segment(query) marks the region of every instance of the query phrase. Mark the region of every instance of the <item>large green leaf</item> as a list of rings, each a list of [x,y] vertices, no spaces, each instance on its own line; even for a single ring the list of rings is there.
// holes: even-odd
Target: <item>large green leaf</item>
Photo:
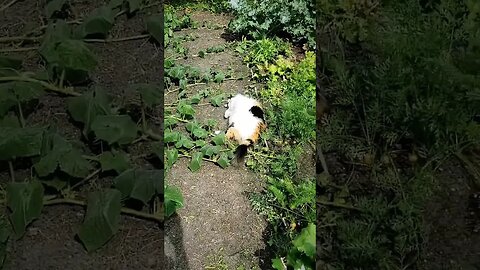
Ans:
[[[49,18],[51,18],[54,13],[58,11],[61,11],[65,4],[66,4],[66,0],[49,0],[45,6],[46,17]]]
[[[127,115],[103,115],[101,116],[97,116],[93,122],[91,127],[97,137],[111,144],[130,144],[137,136],[138,128],[131,118]]]
[[[88,71],[92,71],[97,65],[97,61],[95,56],[86,45],[83,41],[75,40],[65,40],[59,44],[56,48],[56,52],[58,53],[58,63],[60,67],[64,68],[68,68],[74,70]]]
[[[153,107],[158,105],[163,104],[163,93],[162,93],[160,88],[158,85],[150,84],[135,84],[134,87],[140,94],[143,102],[149,107]]]
[[[155,38],[155,39],[158,43],[162,43],[162,42],[164,35],[164,31],[163,26],[164,28],[164,23],[163,19],[161,15],[152,15],[146,19],[146,26],[147,30],[151,36]]]
[[[10,160],[14,159],[18,157],[29,157],[39,155],[41,150],[43,134],[43,129],[39,128],[22,128],[2,127],[0,134],[0,160]]]
[[[114,185],[117,189],[121,191],[123,198],[132,198],[141,201],[146,204],[151,200],[158,190],[158,183],[160,183],[163,178],[163,171],[158,170],[130,169],[125,171],[114,179]]]
[[[119,174],[125,171],[131,167],[129,159],[126,153],[118,151],[114,151],[110,152],[105,152],[100,155],[99,156],[99,161],[101,165],[103,171],[115,170]]]
[[[12,183],[8,183],[6,188],[7,194],[7,205],[11,212],[9,217],[17,239],[21,238],[25,232],[27,226],[34,220],[40,216],[43,205],[43,200],[44,190],[42,184],[38,181],[30,181],[32,182]]]
[[[178,159],[178,150],[175,148],[171,149],[169,149],[165,151],[166,158],[167,168],[171,168],[173,165]]]
[[[112,189],[106,189],[92,192],[88,196],[87,209],[84,221],[79,231],[78,236],[86,248],[90,252],[96,250],[102,246],[118,231],[121,211],[121,194],[118,190]]]
[[[11,69],[20,70],[22,67],[23,60],[20,58],[8,56],[1,55],[3,56],[0,56],[0,69],[4,68]]]
[[[179,209],[183,207],[184,200],[180,190],[178,188],[167,185],[165,186],[164,197],[164,209],[165,207],[164,213],[166,217],[169,217]]]
[[[91,126],[96,117],[100,115],[107,115],[111,114],[111,98],[107,94],[102,88],[97,87],[93,91],[86,93],[81,96],[77,97],[72,97],[67,100],[67,104],[68,110],[73,119],[84,124],[83,133],[86,137],[91,130]]]
[[[190,162],[189,166],[188,166],[191,171],[194,172],[198,171],[201,167],[203,155],[204,154],[200,152],[196,152],[192,154],[192,158]]]
[[[79,35],[83,38],[95,34],[100,34],[104,36],[110,31],[113,26],[115,18],[115,14],[111,7],[102,6],[94,10],[90,14],[83,22],[80,26],[79,31]]]
[[[73,148],[72,144],[56,133],[50,134],[47,133],[44,138],[42,150],[42,157],[34,166],[35,170],[40,177],[43,177],[55,172],[58,167],[64,172],[74,177],[81,178],[86,177],[93,168],[89,161],[84,158],[79,150]]]
[[[129,8],[129,13],[132,13],[139,10],[140,8],[140,6],[142,2],[142,0],[127,0],[127,1]]]
[[[293,245],[300,251],[304,253],[308,256],[312,258],[315,256],[316,252],[316,228],[315,224],[311,223],[310,222],[293,241]]]

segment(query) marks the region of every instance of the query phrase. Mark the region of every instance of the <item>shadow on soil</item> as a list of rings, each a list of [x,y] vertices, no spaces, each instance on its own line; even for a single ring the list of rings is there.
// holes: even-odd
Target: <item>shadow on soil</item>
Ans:
[[[183,232],[182,228],[181,219],[179,215],[175,214],[166,222],[165,227],[167,226],[171,228],[171,233],[165,237],[165,254],[165,263],[166,269],[175,269],[190,270],[187,257],[183,243]]]

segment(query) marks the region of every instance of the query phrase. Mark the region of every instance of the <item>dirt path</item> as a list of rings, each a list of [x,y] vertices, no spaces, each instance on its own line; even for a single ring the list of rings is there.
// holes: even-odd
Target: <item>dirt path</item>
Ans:
[[[215,269],[258,269],[263,262],[258,253],[265,247],[262,235],[266,225],[262,218],[253,211],[246,197],[245,192],[261,189],[261,181],[246,169],[233,166],[223,169],[212,163],[204,163],[200,171],[192,173],[188,168],[189,159],[180,159],[173,167],[167,176],[168,182],[180,188],[184,196],[185,208],[178,211],[178,215],[167,221],[165,225],[165,236],[166,269]],[[196,39],[183,44],[189,51],[189,55],[198,55],[199,51],[204,51],[208,48],[227,44],[226,40],[221,37],[225,30],[219,27],[201,27],[206,24],[227,26],[229,18],[225,16],[217,15],[206,12],[195,12],[191,18],[199,24],[199,29],[185,29],[177,35],[195,35]],[[249,74],[248,68],[242,64],[241,59],[228,47],[224,52],[209,54],[204,58],[191,56],[183,60],[178,60],[178,64],[186,64],[203,69],[214,68],[226,72],[229,67],[233,69],[233,78],[243,77],[247,78]],[[219,84],[201,85],[189,88],[189,95],[207,88],[228,94],[233,94],[244,91],[249,82],[245,80],[232,80]],[[196,117],[199,122],[209,119],[215,119],[220,125],[220,130],[226,130],[227,124],[223,116],[225,107],[196,106]],[[170,102],[175,98],[167,95],[165,99],[166,104]],[[168,49],[165,56],[168,57]]]

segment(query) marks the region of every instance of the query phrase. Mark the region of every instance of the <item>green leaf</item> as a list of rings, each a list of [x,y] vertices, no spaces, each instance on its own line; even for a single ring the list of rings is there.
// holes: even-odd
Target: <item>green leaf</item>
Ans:
[[[193,104],[198,104],[202,98],[202,97],[198,92],[196,95],[192,96],[191,100],[190,98],[190,103]]]
[[[129,159],[126,153],[119,151],[113,151],[111,152],[105,152],[99,155],[99,161],[101,165],[102,169],[102,171],[105,171],[114,170],[119,174],[131,168],[130,164]]]
[[[66,0],[52,0],[48,2],[45,7],[46,16],[48,19],[52,17],[55,12],[60,11],[61,11],[65,4],[66,4]]]
[[[89,161],[84,158],[83,157],[81,152],[73,147],[71,143],[66,140],[56,133],[47,134],[44,138],[41,158],[34,166],[35,170],[40,177],[43,177],[55,172],[58,167],[64,172],[74,177],[81,178],[86,177],[93,168]]]
[[[197,127],[192,130],[192,133],[195,138],[202,139],[208,137],[208,132],[204,129],[201,127]]]
[[[162,43],[162,40],[164,36],[163,32],[163,28],[164,24],[163,19],[161,15],[152,15],[146,19],[146,26],[147,30],[152,37],[159,43]]]
[[[100,115],[102,116],[97,116],[93,122],[91,127],[97,137],[111,144],[119,143],[120,145],[125,144],[130,144],[137,137],[137,133],[138,129],[135,123],[128,115]]]
[[[199,51],[198,55],[200,58],[204,58],[205,56],[205,51],[201,50],[202,51]]]
[[[61,158],[59,160],[59,166],[62,171],[74,177],[81,178],[85,178],[93,168],[89,161],[83,158],[81,153],[77,149],[73,149],[68,152]]]
[[[194,144],[189,138],[182,134],[180,134],[179,140],[175,143],[175,147],[178,148],[184,147],[185,148],[189,149],[195,146],[194,145]]]
[[[135,84],[134,87],[140,94],[143,102],[149,107],[152,107],[163,104],[163,98],[162,100],[163,95],[162,95],[160,87],[158,85],[148,84]]]
[[[67,186],[67,181],[63,181],[57,178],[53,178],[55,179],[49,180],[39,181],[46,186],[50,187],[56,190],[56,191],[60,191]]]
[[[190,163],[189,165],[189,169],[193,172],[194,172],[198,171],[201,167],[201,166],[203,155],[201,152],[197,152],[192,154],[192,158]]]
[[[0,160],[12,160],[18,157],[29,157],[39,155],[42,143],[43,135],[43,129],[39,128],[21,128],[3,127],[0,133]]]
[[[77,40],[65,40],[56,47],[56,51],[58,55],[58,60],[52,62],[58,64],[61,68],[84,71],[92,71],[97,65],[97,61],[95,56],[86,45],[85,42]],[[51,61],[46,60],[51,64]]]
[[[74,120],[80,122],[84,124],[83,133],[86,137],[91,130],[91,126],[96,117],[103,115],[107,115],[111,114],[111,106],[110,108],[111,98],[107,94],[102,88],[97,87],[93,91],[86,93],[81,96],[77,97],[71,97],[67,99],[67,108],[70,114]]]
[[[12,183],[8,183],[6,188],[7,196],[7,205],[11,212],[9,217],[17,239],[20,239],[24,234],[28,225],[34,220],[40,216],[43,205],[43,200],[44,190],[42,184],[37,181],[30,181],[32,182]]]
[[[163,171],[158,170],[130,169],[125,171],[114,179],[114,185],[117,189],[121,191],[123,198],[131,198],[142,201],[145,205],[149,202],[156,193],[157,189],[156,187],[159,181],[161,181],[163,177]]]
[[[224,81],[225,80],[225,76],[223,72],[219,72],[214,76],[214,80],[216,83],[220,83]]]
[[[165,151],[166,158],[167,168],[171,168],[173,165],[178,159],[178,150],[174,148],[175,149],[169,149]]]
[[[178,132],[173,132],[169,130],[165,130],[164,137],[164,143],[175,143],[180,140],[181,136],[182,135]]]
[[[276,259],[272,259],[272,267],[277,270],[287,270],[287,269],[280,258],[274,258]]]
[[[18,117],[17,117],[13,115],[7,115],[2,119],[0,119],[0,128],[10,127],[11,128],[20,128],[21,125],[20,124]]]
[[[202,147],[206,145],[208,143],[204,140],[197,140],[194,142],[196,147]]]
[[[129,8],[129,13],[132,13],[140,9],[140,5],[142,2],[142,0],[127,0],[127,1]]]
[[[216,145],[219,146],[224,145],[225,141],[225,133],[220,133],[216,135],[212,138],[212,142]]]
[[[311,223],[310,222],[293,241],[293,245],[300,251],[301,251],[313,259],[316,253],[316,228],[315,224]]]
[[[190,118],[194,116],[195,115],[195,111],[191,105],[187,104],[183,101],[182,101],[180,102],[179,102],[177,110],[179,114],[185,117],[186,118]]]
[[[217,164],[223,168],[224,169],[230,165],[230,162],[227,154],[221,154],[219,158],[217,160]]]
[[[206,145],[200,150],[202,152],[204,156],[212,157],[214,155],[219,153],[220,151],[220,146],[216,146]]]
[[[222,94],[210,98],[210,102],[213,106],[217,107],[221,106],[224,98],[224,95]]]
[[[78,235],[88,252],[90,252],[99,248],[105,244],[117,231],[119,227],[120,216],[121,212],[121,194],[118,190],[112,189],[105,189],[107,190],[94,191],[88,195],[87,209],[84,221],[80,228]]]
[[[113,9],[123,5],[124,0],[111,0],[108,5],[108,7],[112,8]]]
[[[1,55],[3,56],[0,56],[0,69],[5,68],[11,69],[18,70],[22,69],[22,66],[23,60],[20,58],[8,56]]]
[[[13,93],[15,96],[16,101],[21,102],[26,102],[34,99],[38,99],[40,97],[45,93],[43,90],[43,86],[38,83],[32,82],[14,82],[12,85],[12,89]]]
[[[80,26],[79,31],[80,37],[83,38],[93,34],[100,34],[104,36],[110,31],[113,26],[115,18],[115,14],[111,7],[102,6],[92,11],[90,15],[86,18]]]
[[[164,196],[164,200],[165,216],[169,217],[179,209],[183,208],[184,200],[180,190],[176,187],[171,187],[173,186],[166,185],[165,188]]]

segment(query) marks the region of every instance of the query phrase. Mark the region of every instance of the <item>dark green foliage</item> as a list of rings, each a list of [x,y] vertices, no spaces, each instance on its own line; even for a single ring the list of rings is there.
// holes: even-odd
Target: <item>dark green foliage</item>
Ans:
[[[314,0],[238,0],[233,8],[235,17],[229,24],[229,29],[235,33],[245,34],[251,36],[256,39],[264,37],[271,37],[275,35],[282,35],[286,34],[292,37],[295,42],[307,42],[311,48],[315,46],[314,32],[315,26],[315,15]]]
[[[413,170],[396,168],[389,159],[396,146],[409,151],[423,150],[419,154],[425,162],[447,155],[468,144],[477,144],[480,140],[480,125],[472,120],[478,112],[480,77],[478,72],[480,53],[478,49],[479,29],[478,23],[473,23],[478,17],[479,2],[446,0],[436,1],[431,8],[426,8],[414,0],[401,1],[384,1],[379,6],[368,2],[357,3],[344,1],[320,1],[318,8],[320,17],[319,32],[324,37],[321,50],[325,63],[324,78],[323,82],[330,100],[336,109],[327,119],[328,125],[322,126],[319,143],[324,151],[334,151],[344,159],[370,166],[371,172],[364,172],[361,186],[342,179],[324,180],[318,190],[322,201],[357,207],[361,211],[343,210],[319,205],[319,223],[326,226],[320,235],[322,262],[332,267],[343,269],[403,269],[408,266],[414,268],[422,258],[424,239],[424,226],[422,217],[426,201],[435,188],[434,173],[429,166]],[[401,161],[393,160],[394,164],[405,165]]]

